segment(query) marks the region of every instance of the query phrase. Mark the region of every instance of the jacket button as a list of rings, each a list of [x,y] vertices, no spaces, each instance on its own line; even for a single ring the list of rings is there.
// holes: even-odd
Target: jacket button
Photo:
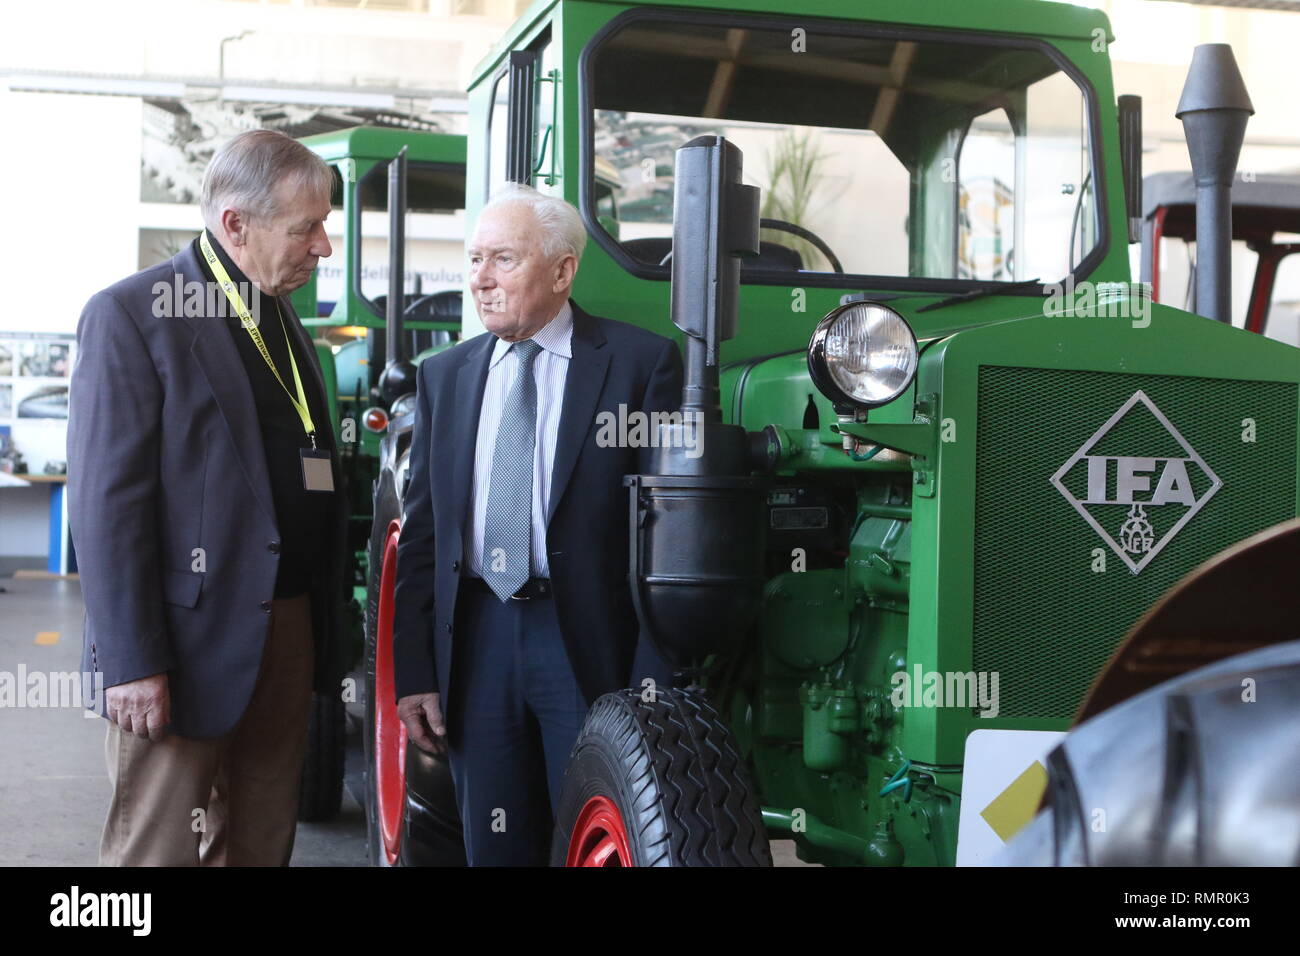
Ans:
[[[452,565],[452,571],[455,572],[459,571],[460,567],[460,562],[457,560],[453,560]]]
[[[280,541],[270,541],[267,546],[269,551],[274,554],[278,554],[280,551]]]
[[[272,609],[272,605],[270,601],[265,600],[260,603],[261,609],[265,612],[269,613]]]
[[[452,632],[452,624],[448,623],[444,625],[445,632],[449,634]]]

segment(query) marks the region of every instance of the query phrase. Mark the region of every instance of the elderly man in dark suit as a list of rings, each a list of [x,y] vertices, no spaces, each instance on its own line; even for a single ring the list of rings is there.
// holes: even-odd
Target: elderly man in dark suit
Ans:
[[[671,411],[679,406],[682,378],[681,358],[673,341],[630,325],[589,315],[568,298],[587,235],[574,207],[523,186],[512,186],[486,204],[468,248],[471,290],[487,333],[428,359],[421,365],[395,592],[394,659],[398,709],[411,738],[425,750],[448,752],[470,865],[545,865],[564,766],[593,699],[644,675],[666,682],[670,675],[648,648],[634,670],[638,628],[628,585],[628,506],[622,476],[642,471],[649,451],[601,435],[597,416]]]
[[[241,134],[216,153],[205,174],[201,207],[207,230],[171,260],[122,280],[91,297],[78,324],[78,358],[72,375],[68,435],[69,512],[85,607],[83,671],[102,676],[108,766],[113,792],[99,856],[103,865],[286,865],[291,854],[312,690],[339,693],[346,511],[327,397],[313,345],[286,298],[332,250],[322,225],[331,208],[332,171],[305,147],[278,132],[259,130]]]

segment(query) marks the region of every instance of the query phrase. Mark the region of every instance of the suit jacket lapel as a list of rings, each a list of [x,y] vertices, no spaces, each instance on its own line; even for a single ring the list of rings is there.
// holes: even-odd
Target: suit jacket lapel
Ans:
[[[184,316],[195,333],[191,349],[224,417],[240,463],[256,500],[268,518],[275,522],[274,504],[270,499],[270,483],[262,436],[250,383],[238,351],[221,317],[202,317]],[[205,290],[209,281],[191,244],[172,259],[174,271],[187,281],[202,283]]]
[[[572,357],[567,372],[552,475],[546,520],[548,526],[566,489],[594,417],[609,365],[609,353],[604,350],[605,340],[591,317],[571,302],[573,313]]]
[[[465,541],[465,523],[470,509],[472,473],[476,455],[478,424],[490,361],[497,338],[492,334],[484,333],[477,342],[465,344],[466,355],[457,373],[455,405],[451,447],[459,452],[452,456],[453,468],[451,491],[452,501],[460,503],[458,528],[461,542]]]

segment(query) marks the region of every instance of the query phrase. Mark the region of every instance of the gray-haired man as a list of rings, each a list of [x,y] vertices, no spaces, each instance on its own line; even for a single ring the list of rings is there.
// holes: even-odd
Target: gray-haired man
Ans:
[[[667,687],[673,674],[639,638],[628,583],[628,526],[622,476],[648,470],[648,449],[625,441],[604,442],[597,425],[600,416],[674,411],[681,404],[682,364],[675,342],[636,326],[588,314],[568,298],[587,236],[576,208],[517,184],[503,189],[482,209],[467,248],[471,290],[486,332],[420,365],[407,494],[397,564],[393,648],[398,711],[414,744],[449,756],[470,865],[546,865],[566,761],[593,700],[647,677]]]
[[[113,794],[99,855],[103,865],[285,865],[291,854],[312,690],[337,694],[341,675],[342,564],[346,516],[328,403],[314,349],[287,298],[332,251],[322,224],[329,213],[333,172],[302,145],[277,132],[258,130],[236,136],[215,155],[205,175],[202,203],[206,232],[171,260],[122,280],[91,297],[78,324],[78,356],[72,376],[68,435],[69,511],[86,612],[82,666],[107,688],[96,708],[109,719],[106,752]]]

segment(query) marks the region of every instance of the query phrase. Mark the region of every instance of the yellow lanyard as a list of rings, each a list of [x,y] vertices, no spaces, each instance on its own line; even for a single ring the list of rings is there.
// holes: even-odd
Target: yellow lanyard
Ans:
[[[228,300],[238,315],[244,328],[253,340],[264,360],[299,414],[305,431],[312,444],[312,449],[316,448],[315,431],[306,397],[277,298],[276,305],[285,339],[297,391],[297,398],[288,390],[267,349],[255,322],[224,267],[215,253],[204,230],[200,235],[200,246],[206,260],[220,284]]]

